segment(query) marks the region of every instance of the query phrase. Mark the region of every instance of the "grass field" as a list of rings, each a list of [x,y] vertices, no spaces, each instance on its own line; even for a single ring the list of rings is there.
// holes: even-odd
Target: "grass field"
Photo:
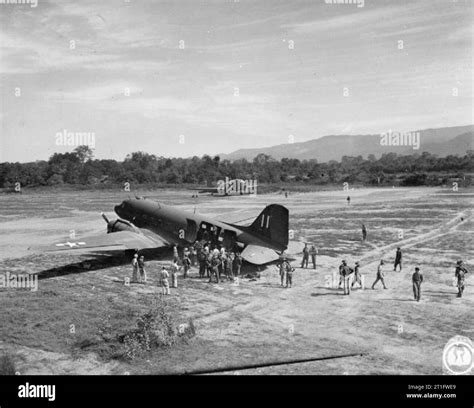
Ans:
[[[161,265],[169,263],[169,251],[147,252],[146,257],[150,279],[148,284],[123,285],[124,278],[132,273],[126,257],[96,257],[76,252],[43,255],[27,248],[62,241],[74,230],[77,238],[94,233],[105,233],[106,226],[100,216],[101,210],[112,216],[112,207],[128,197],[128,193],[111,191],[46,193],[30,192],[0,196],[0,273],[35,273],[40,277],[38,291],[0,288],[1,325],[0,330],[0,348],[12,355],[20,374],[162,374],[250,364],[352,353],[361,355],[346,358],[238,371],[246,374],[442,374],[442,350],[448,340],[457,334],[471,337],[474,329],[472,314],[473,301],[472,276],[468,275],[465,296],[458,300],[452,281],[456,259],[463,259],[470,271],[474,262],[474,221],[472,208],[474,189],[457,191],[428,188],[398,188],[394,189],[358,189],[354,191],[327,191],[291,194],[287,199],[280,194],[219,198],[201,197],[195,202],[190,193],[164,190],[138,193],[186,210],[201,212],[229,222],[250,221],[269,203],[281,203],[290,209],[290,228],[293,234],[292,250],[302,248],[301,241],[314,242],[319,250],[317,270],[296,268],[293,289],[280,288],[278,273],[273,265],[265,269],[257,280],[241,279],[238,286],[228,281],[217,285],[197,278],[196,268],[166,300],[166,307],[178,324],[193,320],[196,327],[196,337],[130,362],[102,358],[94,348],[80,347],[95,336],[101,321],[108,315],[117,331],[133,325],[136,317],[147,310],[154,299],[160,296],[157,275]],[[349,297],[325,284],[344,258],[352,265],[359,260],[368,287],[372,284],[378,261],[382,258],[388,262],[387,290],[356,289]],[[424,274],[421,303],[412,301],[411,275],[415,266],[419,266]],[[391,272],[396,246],[401,246],[404,252],[403,272]],[[361,241],[361,222],[368,228],[368,241]],[[345,201],[348,194],[352,197],[350,207]]]

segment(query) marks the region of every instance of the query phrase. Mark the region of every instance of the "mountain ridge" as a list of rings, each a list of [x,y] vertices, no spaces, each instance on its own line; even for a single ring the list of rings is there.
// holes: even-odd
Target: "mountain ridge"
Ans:
[[[466,125],[440,128],[433,128],[404,132],[415,134],[419,132],[419,149],[412,145],[406,146],[387,146],[381,145],[382,134],[356,135],[328,135],[307,141],[283,144],[259,148],[249,148],[239,149],[228,154],[220,154],[220,159],[236,160],[244,158],[250,161],[260,153],[267,154],[278,160],[283,158],[308,159],[316,159],[321,162],[326,162],[332,160],[339,160],[344,156],[361,156],[365,158],[372,153],[378,159],[382,154],[393,152],[401,154],[408,154],[421,153],[425,151],[442,157],[452,154],[464,155],[466,151],[474,149],[474,125]]]

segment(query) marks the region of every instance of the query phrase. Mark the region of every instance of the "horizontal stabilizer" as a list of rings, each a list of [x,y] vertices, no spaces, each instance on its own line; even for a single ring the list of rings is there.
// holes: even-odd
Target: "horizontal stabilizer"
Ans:
[[[256,265],[260,265],[275,261],[279,259],[279,255],[273,250],[265,247],[254,245],[248,245],[241,254],[242,258],[248,262]]]

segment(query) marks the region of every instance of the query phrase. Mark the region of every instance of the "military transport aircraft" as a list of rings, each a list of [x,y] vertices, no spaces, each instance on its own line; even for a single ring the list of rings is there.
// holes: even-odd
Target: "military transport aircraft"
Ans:
[[[271,204],[264,209],[251,225],[243,226],[215,220],[205,216],[184,211],[149,199],[136,197],[128,199],[113,208],[120,218],[111,221],[102,213],[107,225],[107,234],[98,236],[82,237],[75,242],[57,243],[52,250],[90,249],[103,251],[118,250],[151,249],[175,245],[182,247],[191,245],[197,240],[203,240],[222,245],[229,249],[241,251],[242,258],[252,264],[261,265],[277,260],[288,245],[289,212],[287,208],[277,204]]]

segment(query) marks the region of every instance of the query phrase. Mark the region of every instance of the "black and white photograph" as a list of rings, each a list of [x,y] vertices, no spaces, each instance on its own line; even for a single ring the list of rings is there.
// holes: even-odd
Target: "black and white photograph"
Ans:
[[[235,381],[281,377],[311,376],[315,383],[328,377],[345,384],[360,378],[407,377],[397,394],[402,402],[474,403],[458,382],[474,374],[474,165],[473,72],[474,2],[465,0],[0,0],[0,380],[16,402],[32,401],[66,404],[60,379],[88,377],[123,385],[141,378],[203,377]]]

